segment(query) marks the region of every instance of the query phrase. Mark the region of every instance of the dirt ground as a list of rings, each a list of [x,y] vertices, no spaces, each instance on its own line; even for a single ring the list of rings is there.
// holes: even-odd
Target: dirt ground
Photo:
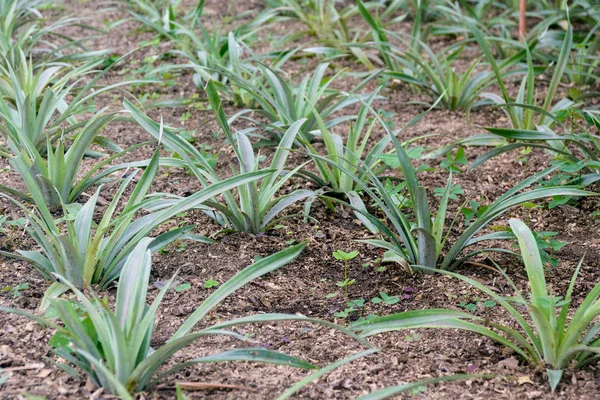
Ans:
[[[354,240],[370,236],[347,209],[332,213],[316,201],[311,214],[319,223],[305,223],[300,219],[284,220],[278,228],[259,235],[231,234],[218,236],[217,244],[177,243],[153,256],[152,284],[169,279],[179,269],[176,281],[192,285],[188,291],[170,291],[161,306],[153,345],[161,345],[212,291],[202,286],[208,278],[223,283],[259,256],[268,256],[290,244],[308,240],[308,247],[294,262],[242,288],[221,304],[206,325],[259,313],[293,313],[345,324],[332,314],[344,309],[344,296],[335,282],[343,280],[343,267],[332,255],[333,250],[359,250],[359,256],[350,263],[349,276],[357,281],[350,288],[350,299],[366,299],[366,312],[380,315],[410,310],[441,307],[460,309],[459,304],[486,298],[460,281],[437,275],[411,275],[395,265],[379,266],[380,251]],[[453,330],[408,330],[369,338],[382,351],[336,369],[299,392],[295,398],[318,399],[349,399],[386,387],[454,373],[492,374],[496,377],[437,384],[397,398],[445,399],[600,399],[598,364],[592,364],[580,370],[567,370],[555,394],[550,393],[542,371],[522,364],[502,347],[479,335]],[[1,399],[25,399],[26,394],[51,399],[107,398],[83,378],[75,379],[54,365],[47,342],[53,333],[22,317],[1,313],[0,318],[0,368],[7,381],[0,386]],[[577,263],[585,253],[586,260],[575,288],[574,307],[600,278],[600,250],[597,225],[590,213],[598,208],[598,200],[582,199],[577,206],[532,209],[515,208],[494,224],[502,227],[510,217],[523,218],[534,230],[558,232],[557,238],[569,243],[554,255],[561,261],[558,267],[547,270],[549,284],[558,295],[564,293]],[[271,399],[308,373],[283,366],[229,362],[194,366],[166,378],[160,386],[141,397],[151,399],[174,399],[174,382],[197,382],[237,385],[237,389],[188,392],[190,398],[217,399]],[[357,342],[331,329],[295,322],[241,326],[236,330],[269,349],[281,351],[324,366],[363,349]],[[550,157],[535,150],[525,159],[515,152],[495,158],[472,172],[463,172],[454,176],[466,193],[491,202],[516,183],[549,165]],[[432,133],[443,135],[418,142],[433,149],[453,140],[484,132],[476,125],[503,124],[502,114],[476,109],[469,125],[463,112],[432,110],[421,123],[401,134],[404,140]],[[22,262],[0,257],[0,289],[0,304],[35,312],[48,285],[30,266]],[[225,175],[233,155],[226,147],[211,113],[191,107],[147,109],[152,119],[163,117],[166,123],[195,131],[196,142],[211,146],[212,152],[220,152],[218,167]],[[115,54],[123,54],[154,37],[132,20],[118,25],[89,44],[91,48],[111,48]],[[402,103],[416,98],[407,87],[396,87],[382,92],[388,99],[379,103],[398,129],[423,108]],[[102,5],[87,1],[67,0],[55,14],[87,17],[90,23],[103,28],[105,22],[127,18],[126,12],[114,8],[101,13]],[[206,5],[206,23],[224,31],[230,27],[221,24],[222,17],[259,12],[261,1],[229,2],[209,0]],[[152,190],[184,195],[200,188],[194,178],[182,171],[161,169]],[[247,345],[231,338],[209,337],[198,341],[172,358],[171,363]],[[151,85],[135,89],[134,95],[159,93],[160,99],[190,97],[199,92],[188,73],[181,73],[171,86]],[[116,68],[105,81],[112,82],[141,74],[135,71],[147,57],[162,54],[169,44],[145,47],[134,54],[127,65]],[[150,139],[141,128],[125,122],[114,122],[103,133],[123,147]],[[495,288],[500,293],[510,294],[508,284],[488,270],[467,263],[459,271]],[[523,266],[508,256],[491,255],[522,288],[528,285]],[[199,212],[189,212],[180,220],[197,225],[196,232],[207,236],[219,231],[219,226]],[[30,249],[35,245],[19,231],[9,231],[0,238],[0,249]],[[429,192],[446,183],[447,171],[436,168],[421,174]],[[487,308],[480,304],[475,314],[510,324],[508,316],[498,307]],[[19,186],[19,176],[1,159],[0,183]],[[381,292],[402,297],[399,303],[385,307],[369,302]],[[96,105],[120,109],[123,93],[98,98]],[[126,161],[148,158],[154,149],[148,146],[126,156]],[[319,62],[311,59],[306,65],[295,61],[288,66],[290,71],[307,71]],[[21,216],[16,208],[0,199],[0,209],[15,218]],[[293,179],[284,191],[308,185],[300,179]],[[470,162],[485,149],[467,148],[467,156]],[[25,282],[30,286],[14,296],[10,289]],[[302,203],[286,210],[287,215],[302,212]],[[272,27],[275,35],[294,27],[289,25]],[[339,64],[357,71],[362,68],[344,60]],[[350,77],[339,82],[340,88],[354,84]],[[303,155],[294,153],[291,163],[306,159]],[[86,33],[76,28],[68,34],[78,37]],[[114,299],[115,287],[103,293]],[[181,122],[183,113],[189,112],[191,117]],[[455,214],[464,197],[450,211]],[[441,160],[426,160],[433,167]],[[241,122],[235,126],[243,129],[248,122]],[[267,159],[273,150],[263,149]],[[228,114],[237,111],[229,105]],[[83,171],[93,162],[86,161]]]

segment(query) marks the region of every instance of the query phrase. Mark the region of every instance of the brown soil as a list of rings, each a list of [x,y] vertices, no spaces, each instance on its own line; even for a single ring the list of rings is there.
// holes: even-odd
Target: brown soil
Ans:
[[[220,235],[217,244],[179,243],[154,256],[152,282],[165,281],[179,270],[176,281],[190,283],[191,288],[184,292],[169,291],[159,313],[153,345],[161,345],[212,291],[203,287],[205,280],[213,279],[223,283],[258,256],[267,256],[286,247],[291,242],[309,241],[308,247],[295,262],[242,288],[220,305],[207,324],[260,313],[289,313],[346,323],[332,315],[344,307],[344,295],[335,282],[344,279],[342,265],[332,257],[333,250],[358,250],[361,254],[350,263],[349,276],[357,281],[350,288],[350,297],[366,299],[366,313],[387,314],[409,310],[446,307],[458,309],[459,302],[475,302],[482,294],[457,280],[435,275],[412,275],[391,264],[378,272],[380,252],[355,240],[369,235],[346,209],[333,214],[316,201],[312,215],[319,223],[303,223],[300,219],[284,220],[283,227],[260,235],[240,234]],[[295,398],[328,399],[349,399],[386,387],[454,373],[480,373],[496,375],[489,380],[477,379],[432,385],[413,397],[426,399],[591,399],[600,397],[598,364],[567,371],[555,394],[550,393],[542,371],[522,364],[498,344],[475,334],[452,330],[414,330],[379,335],[369,340],[382,351],[337,369],[300,391]],[[21,399],[27,394],[53,399],[108,398],[81,378],[75,379],[54,365],[47,343],[53,332],[23,317],[2,313],[0,317],[0,376],[9,376],[0,389],[2,399]],[[559,232],[557,238],[570,243],[555,255],[561,260],[560,266],[549,271],[549,283],[556,292],[563,295],[579,258],[586,255],[572,305],[577,305],[599,279],[600,251],[597,235],[598,225],[590,215],[599,202],[584,198],[576,208],[569,206],[528,210],[517,207],[495,223],[503,226],[510,217],[524,218],[535,230]],[[174,382],[197,382],[239,385],[240,389],[188,392],[190,398],[225,399],[271,399],[307,374],[303,371],[281,366],[231,362],[219,364],[201,364],[172,375],[143,398],[161,399],[174,398]],[[362,350],[360,345],[336,331],[305,323],[285,322],[246,326],[236,329],[261,345],[293,355],[323,366]],[[454,175],[467,194],[492,201],[517,182],[549,165],[549,156],[534,150],[524,162],[516,152],[497,157],[474,171]],[[483,132],[477,125],[504,124],[501,114],[476,109],[468,126],[464,112],[432,110],[421,123],[403,133],[403,140],[433,133],[443,135],[418,142],[433,149],[456,139]],[[233,156],[225,146],[210,112],[190,107],[148,109],[151,118],[163,117],[166,123],[195,130],[196,140],[220,153],[218,168],[226,174]],[[24,262],[0,258],[0,288],[13,288],[26,281],[30,287],[14,297],[9,290],[0,291],[0,304],[35,312],[48,284]],[[111,48],[115,54],[123,54],[154,37],[132,21],[118,25],[90,44],[90,48]],[[383,94],[389,98],[379,106],[395,114],[390,119],[399,128],[423,108],[402,104],[415,98],[408,88],[398,87]],[[117,8],[101,14],[94,2],[68,0],[58,14],[89,17],[92,24],[104,28],[104,20],[115,21],[128,16]],[[247,345],[231,338],[211,337],[198,341],[172,358],[171,363]],[[192,177],[181,171],[161,169],[153,190],[184,195],[201,187]],[[169,86],[152,85],[134,89],[134,95],[158,93],[161,99],[193,96],[198,91],[185,71]],[[261,9],[260,1],[230,2],[207,1],[206,14],[220,30],[222,17]],[[108,127],[104,134],[123,147],[150,139],[140,127],[118,121]],[[144,58],[162,54],[169,45],[142,48],[132,56],[128,66],[117,68],[105,81],[116,82],[140,66]],[[511,293],[505,282],[477,265],[464,265],[459,271],[493,287],[500,293]],[[0,238],[0,250],[30,249],[35,245],[19,231],[10,230]],[[492,255],[521,287],[528,285],[523,268],[514,258]],[[211,235],[220,228],[200,212],[189,212],[182,220],[196,225],[198,234]],[[445,184],[447,173],[439,167],[421,176],[430,191]],[[487,308],[480,306],[476,313],[510,325],[510,318],[499,307]],[[19,176],[1,159],[0,183],[19,186]],[[403,298],[394,306],[380,306],[369,301],[381,291]],[[154,150],[149,145],[126,156],[125,161],[148,158]],[[308,71],[319,61],[311,60],[307,66],[292,61],[289,72]],[[0,209],[15,218],[21,215],[15,207],[2,198]],[[112,95],[97,99],[97,106],[108,105],[118,110],[121,100],[113,101]],[[470,162],[485,150],[471,147],[466,151]],[[272,27],[276,35],[291,28],[289,24]],[[291,215],[302,211],[302,204],[285,211]],[[348,78],[339,85],[352,87],[356,82]],[[294,180],[285,191],[305,183]],[[305,159],[302,155],[293,154],[292,163]],[[350,62],[343,61],[340,65],[360,70]],[[185,122],[180,121],[184,111],[192,114]],[[105,292],[112,300],[115,287]],[[264,149],[263,154],[270,156],[272,150]],[[70,35],[83,35],[78,29]],[[238,111],[230,106],[228,114]],[[428,160],[433,167],[440,162]]]

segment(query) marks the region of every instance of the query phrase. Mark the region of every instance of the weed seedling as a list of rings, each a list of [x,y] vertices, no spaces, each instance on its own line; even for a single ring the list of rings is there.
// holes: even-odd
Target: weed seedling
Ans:
[[[534,236],[540,250],[540,255],[543,263],[549,263],[553,267],[558,267],[559,263],[558,259],[553,254],[558,251],[565,246],[567,242],[558,240],[552,237],[558,234],[557,232],[534,232]]]
[[[178,243],[177,242],[177,247],[176,251],[178,252],[182,252],[186,250],[188,244],[182,241]]]
[[[219,284],[219,282],[215,280],[211,279],[207,279],[209,280],[206,280],[203,286],[205,287],[203,288],[209,289],[215,287],[217,287]]]
[[[462,302],[458,303],[458,306],[465,309],[470,312],[474,312],[478,310],[478,305],[481,304],[486,308],[491,308],[496,306],[497,304],[495,301],[491,300],[482,301],[479,299],[475,299],[474,302]]]
[[[450,151],[446,155],[446,159],[440,163],[440,167],[441,167],[450,172],[457,173],[461,172],[460,166],[468,164],[468,160],[465,156],[464,147],[459,146],[454,156]]]
[[[347,303],[349,298],[348,287],[354,283],[356,283],[354,279],[349,280],[348,275],[348,262],[353,259],[359,255],[359,251],[352,251],[348,253],[341,250],[337,250],[332,254],[336,259],[344,262],[344,280],[336,283],[339,286],[344,288],[345,292],[345,298]]]
[[[192,286],[188,283],[182,283],[174,288],[175,291],[177,292],[181,292],[189,290],[191,287]]]
[[[4,216],[0,216],[0,236],[7,236],[9,243],[9,247],[12,248],[14,239],[13,227],[18,227],[23,226],[27,222],[25,218],[21,218],[14,220],[9,220],[8,216],[2,215]]]
[[[383,303],[388,305],[392,305],[398,303],[400,300],[398,296],[390,296],[384,292],[379,292],[379,297],[375,297],[371,300],[374,304],[378,304]]]
[[[405,337],[406,342],[411,343],[419,341],[422,337],[422,336],[417,333],[413,333],[415,334],[407,335]]]
[[[28,282],[25,282],[15,286],[7,286],[2,288],[3,293],[4,292],[10,292],[14,299],[20,296],[22,291],[28,290],[30,287]]]
[[[484,205],[481,205],[478,201],[474,200],[470,200],[467,205],[463,206],[460,210],[464,217],[464,225],[468,227],[475,216],[475,220],[480,217],[484,212],[486,212],[488,207]]]
[[[360,310],[362,319],[364,316],[365,299],[355,299],[353,300],[347,301],[347,308],[342,311],[334,313],[334,316],[345,319],[352,315],[356,315]]]
[[[449,187],[448,198],[452,200],[458,200],[458,196],[464,194],[464,191],[459,183],[456,185],[450,185]],[[439,197],[444,197],[445,194],[447,189],[445,188],[438,188],[434,189],[434,196]]]

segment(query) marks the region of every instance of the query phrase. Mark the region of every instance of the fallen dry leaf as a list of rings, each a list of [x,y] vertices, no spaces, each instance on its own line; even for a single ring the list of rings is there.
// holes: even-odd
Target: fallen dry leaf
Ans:
[[[87,378],[86,383],[84,387],[84,388],[90,392],[93,392],[97,388],[94,382],[88,377]]]
[[[5,372],[20,371],[25,370],[38,369],[42,368],[46,365],[42,363],[32,363],[34,364],[29,364],[24,366],[7,368],[3,368],[2,371]]]
[[[518,368],[518,361],[515,357],[511,357],[498,362],[498,367],[508,370],[514,370]]]
[[[532,380],[531,380],[529,376],[521,376],[517,378],[517,381],[518,385],[529,384],[534,384]]]
[[[48,377],[52,372],[52,370],[50,369],[41,369],[37,376],[37,377],[44,378]]]
[[[223,389],[234,389],[252,391],[255,389],[246,386],[231,384],[208,383],[198,382],[177,382],[181,389],[186,390],[200,390]]]
[[[100,399],[104,389],[102,388],[100,388],[91,394],[89,399],[91,400],[95,400]]]

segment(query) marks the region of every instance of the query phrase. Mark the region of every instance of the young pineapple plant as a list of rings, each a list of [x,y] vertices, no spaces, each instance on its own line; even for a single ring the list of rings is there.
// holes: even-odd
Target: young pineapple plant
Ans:
[[[289,171],[285,171],[287,159],[291,148],[305,120],[295,121],[285,132],[278,148],[268,168],[260,168],[260,157],[256,155],[249,139],[243,132],[234,132],[230,127],[223,110],[221,101],[214,84],[210,80],[205,88],[213,111],[227,142],[232,148],[239,162],[231,166],[234,175],[232,179],[250,174],[260,174],[264,179],[239,185],[236,190],[223,192],[222,199],[212,198],[204,203],[203,210],[207,215],[215,220],[227,230],[257,234],[269,229],[282,218],[289,218],[293,216],[280,217],[280,213],[295,203],[315,196],[316,192],[306,189],[297,189],[287,194],[279,195],[279,189],[292,178],[302,165],[296,167]],[[193,145],[174,134],[168,129],[161,129],[161,125],[152,120],[127,100],[125,106],[132,114],[133,118],[155,138],[161,138],[167,147],[178,154],[186,168],[196,177],[203,187],[207,188],[224,181],[211,164]],[[179,201],[186,201],[184,197]]]
[[[600,283],[596,284],[583,299],[575,311],[571,310],[575,286],[583,260],[579,261],[564,297],[554,295],[546,282],[544,265],[541,258],[536,238],[526,224],[516,219],[511,219],[509,223],[512,231],[518,240],[528,280],[527,293],[516,285],[501,268],[497,268],[499,273],[507,282],[514,294],[509,297],[502,296],[495,290],[467,276],[447,271],[438,272],[458,279],[479,290],[504,309],[509,317],[514,320],[514,324],[506,325],[465,312],[443,309],[430,309],[404,312],[355,323],[350,328],[365,337],[380,333],[402,329],[429,328],[443,328],[467,330],[486,336],[513,351],[525,362],[545,368],[552,392],[558,386],[564,371],[571,365],[581,367],[596,360],[600,351],[600,340],[597,319],[600,315]]]
[[[149,307],[146,303],[148,293],[151,267],[151,238],[145,238],[139,242],[127,258],[120,275],[114,309],[95,293],[87,295],[64,278],[57,276],[74,293],[77,300],[57,299],[51,301],[62,327],[49,320],[2,306],[0,310],[25,315],[57,330],[53,340],[55,344],[54,353],[63,360],[77,367],[108,394],[118,395],[120,399],[134,399],[134,394],[155,386],[159,378],[187,366],[198,363],[226,361],[249,361],[268,362],[301,368],[314,369],[313,365],[291,356],[261,348],[238,349],[198,358],[173,366],[164,373],[157,374],[171,356],[203,336],[219,334],[240,338],[239,334],[212,326],[196,332],[189,331],[223,300],[236,290],[257,277],[287,264],[298,256],[306,244],[296,245],[257,262],[230,279],[204,301],[196,311],[168,341],[155,349],[151,347],[159,306],[172,285],[174,279],[168,280]],[[274,318],[266,316],[258,318],[256,322],[267,321]]]
[[[149,306],[146,302],[149,288],[151,264],[151,238],[143,238],[133,249],[121,270],[114,308],[104,299],[92,292],[88,295],[70,283],[67,279],[57,276],[75,295],[76,300],[58,299],[50,301],[61,324],[23,311],[1,306],[0,311],[24,315],[56,330],[52,343],[54,352],[64,364],[64,369],[78,376],[72,365],[81,371],[107,394],[116,395],[121,399],[134,399],[136,394],[153,388],[170,374],[195,364],[231,361],[246,361],[279,364],[284,366],[312,370],[318,367],[298,358],[260,347],[240,348],[193,359],[164,368],[170,358],[176,353],[205,336],[223,335],[244,341],[248,339],[228,328],[253,323],[271,323],[288,320],[316,324],[335,329],[350,336],[371,349],[353,356],[357,358],[377,351],[364,340],[345,328],[326,321],[290,314],[261,314],[217,323],[196,331],[191,331],[200,322],[208,319],[214,309],[235,291],[261,276],[284,266],[294,260],[304,249],[307,243],[303,243],[290,247],[264,258],[245,268],[219,287],[196,309],[170,338],[156,348],[152,347],[158,310],[162,301],[173,285],[173,278],[168,280]],[[312,380],[308,379],[289,389],[279,398],[285,398]],[[328,371],[327,367],[316,372]]]

